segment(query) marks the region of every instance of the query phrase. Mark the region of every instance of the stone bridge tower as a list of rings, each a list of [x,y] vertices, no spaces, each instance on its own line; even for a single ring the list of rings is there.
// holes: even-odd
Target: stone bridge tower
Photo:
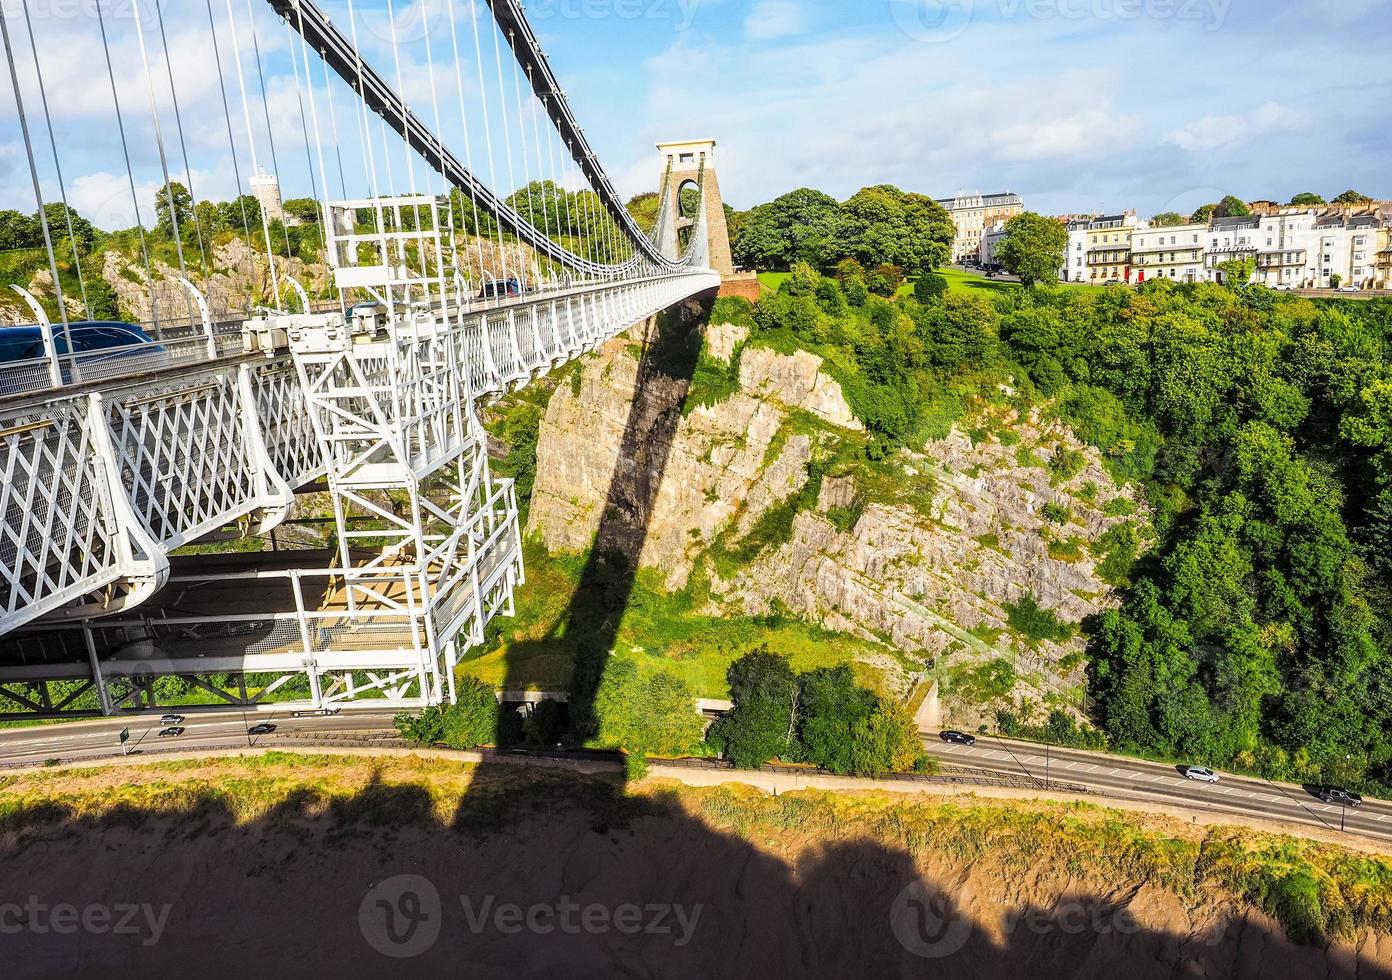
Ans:
[[[671,206],[676,212],[668,226],[669,231],[660,245],[664,253],[676,259],[679,255],[678,229],[692,225],[691,221],[681,217],[680,192],[682,188],[700,186],[708,235],[710,266],[722,276],[721,296],[740,295],[753,300],[759,298],[759,286],[756,274],[735,272],[727,221],[715,166],[715,139],[663,143],[657,146],[660,156],[659,187],[669,171],[676,188]]]

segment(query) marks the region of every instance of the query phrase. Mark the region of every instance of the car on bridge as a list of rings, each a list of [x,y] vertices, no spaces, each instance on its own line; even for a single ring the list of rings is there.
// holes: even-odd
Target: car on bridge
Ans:
[[[60,323],[52,326],[56,351],[60,357],[73,353],[79,356],[107,352],[116,357],[127,350],[143,354],[164,349],[139,327],[133,324],[114,321],[74,321],[68,323],[66,329]],[[42,359],[45,355],[42,328],[36,324],[0,328],[0,363]]]
[[[947,730],[940,733],[940,737],[941,741],[968,746],[973,746],[976,742],[976,738],[969,734],[960,731],[952,730]]]
[[[172,726],[163,729],[158,733],[158,737],[162,738],[169,737],[177,737],[183,734],[186,729],[181,726]]]
[[[492,299],[513,298],[522,296],[527,290],[519,280],[514,278],[484,281],[478,299]]]
[[[248,729],[248,735],[264,735],[272,733],[276,730],[276,726],[269,723],[258,723]]]
[[[1213,784],[1220,782],[1220,776],[1210,768],[1195,765],[1181,766],[1180,771],[1185,779]]]
[[[1352,808],[1360,807],[1363,802],[1361,795],[1355,792],[1332,786],[1320,786],[1316,795],[1321,801],[1329,804]]]
[[[159,723],[163,726],[175,726],[180,725],[186,720],[184,715],[173,713],[169,713],[162,716]]]

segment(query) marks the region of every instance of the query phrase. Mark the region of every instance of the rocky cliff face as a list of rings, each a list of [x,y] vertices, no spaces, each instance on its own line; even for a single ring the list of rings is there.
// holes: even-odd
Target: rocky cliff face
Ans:
[[[1074,624],[1107,604],[1110,588],[1098,575],[1105,533],[1139,510],[1129,489],[1116,487],[1097,455],[1058,423],[987,408],[965,428],[883,464],[845,463],[856,455],[837,451],[864,438],[837,382],[811,353],[784,354],[746,343],[745,328],[715,324],[705,329],[705,357],[715,361],[739,359],[738,386],[712,405],[684,405],[688,385],[660,376],[644,388],[642,413],[630,418],[639,366],[631,341],[619,340],[585,363],[577,382],[557,388],[540,429],[537,477],[529,525],[553,551],[589,548],[604,518],[642,530],[640,565],[661,569],[673,590],[700,578],[717,604],[751,614],[788,611],[944,664],[960,665],[1003,657],[1012,661],[1036,697],[1052,693],[1079,705],[1081,640],[1065,631],[1046,637],[1012,628],[1011,607],[1033,600],[1064,624]],[[658,415],[683,412],[672,441],[650,513],[624,513],[624,486],[654,479],[640,434]]]

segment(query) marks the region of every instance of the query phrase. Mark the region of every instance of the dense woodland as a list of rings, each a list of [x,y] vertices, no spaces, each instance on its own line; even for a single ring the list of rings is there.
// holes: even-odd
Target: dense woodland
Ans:
[[[845,379],[853,407],[874,436],[871,455],[918,443],[976,404],[1002,400],[1049,407],[1104,453],[1117,477],[1141,481],[1152,504],[1158,541],[1120,580],[1126,583],[1120,608],[1086,624],[1098,721],[1116,748],[1256,770],[1275,777],[1392,781],[1392,641],[1388,619],[1392,560],[1392,302],[1309,301],[1254,286],[1241,288],[1150,282],[1138,289],[1007,288],[987,296],[945,291],[940,276],[922,273],[913,294],[889,301],[869,294],[863,275],[833,263],[840,250],[793,249],[794,263],[779,292],[743,312],[760,336],[786,338],[823,353]],[[816,223],[780,232],[783,243],[826,241]],[[787,198],[773,210],[796,214]],[[796,258],[820,259],[819,269]]]

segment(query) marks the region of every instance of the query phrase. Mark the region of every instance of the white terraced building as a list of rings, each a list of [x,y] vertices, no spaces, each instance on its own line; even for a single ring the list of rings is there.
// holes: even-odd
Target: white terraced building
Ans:
[[[1132,263],[1138,283],[1161,278],[1182,282],[1197,282],[1203,280],[1208,224],[1195,223],[1159,228],[1138,229],[1132,233]]]

